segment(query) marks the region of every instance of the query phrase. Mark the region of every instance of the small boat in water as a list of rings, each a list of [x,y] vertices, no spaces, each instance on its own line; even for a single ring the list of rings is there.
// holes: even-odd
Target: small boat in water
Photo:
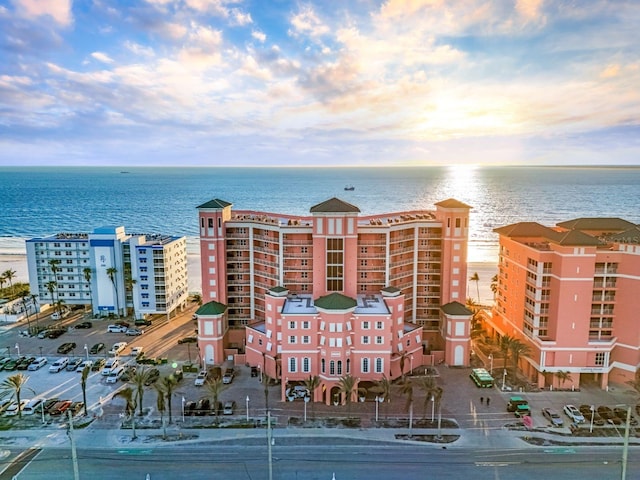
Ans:
[[[352,185],[346,185],[344,188],[345,191],[351,191],[355,190],[355,187]]]

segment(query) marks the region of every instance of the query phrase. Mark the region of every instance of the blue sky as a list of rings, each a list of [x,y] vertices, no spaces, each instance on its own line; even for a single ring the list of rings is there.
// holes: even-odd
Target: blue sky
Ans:
[[[298,166],[490,164],[563,164],[639,165],[640,159],[640,1],[451,0],[328,0],[320,1],[252,0],[0,0],[0,165],[107,165]]]

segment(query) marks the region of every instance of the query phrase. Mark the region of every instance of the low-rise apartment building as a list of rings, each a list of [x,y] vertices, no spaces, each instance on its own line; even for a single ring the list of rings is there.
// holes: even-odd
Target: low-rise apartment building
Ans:
[[[549,227],[533,222],[522,222],[495,229],[499,236],[499,278],[492,318],[488,322],[490,333],[496,336],[507,335],[518,338],[529,346],[530,353],[520,358],[520,365],[525,375],[542,388],[576,388],[585,383],[594,383],[605,389],[611,381],[622,383],[633,380],[640,363],[640,341],[638,319],[640,308],[640,230],[637,225],[619,218],[578,218]]]

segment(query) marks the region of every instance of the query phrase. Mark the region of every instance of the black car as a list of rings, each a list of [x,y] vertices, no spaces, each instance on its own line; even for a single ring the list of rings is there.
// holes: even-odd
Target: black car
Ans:
[[[54,329],[47,332],[47,338],[53,339],[57,339],[58,338],[66,332],[66,330],[62,329]]]
[[[27,370],[30,364],[34,362],[35,361],[35,357],[29,357],[21,360],[17,365],[17,370]]]
[[[92,371],[98,371],[105,365],[106,361],[104,358],[100,358],[95,360],[91,368]]]
[[[189,336],[191,337],[185,337],[178,340],[178,344],[192,343],[196,343],[197,341],[197,337],[193,336]]]
[[[196,402],[192,401],[189,401],[185,403],[184,412],[185,416],[190,416],[195,414],[196,408]]]
[[[130,326],[130,324],[128,322],[122,321],[118,321],[114,324],[122,327],[129,328]]]
[[[98,344],[94,344],[89,351],[90,354],[97,354],[104,349],[105,346],[104,343],[96,343]]]
[[[135,326],[149,326],[153,323],[149,320],[143,319],[136,319],[134,323]]]
[[[88,329],[92,328],[93,325],[92,322],[86,321],[81,323],[80,323],[75,326],[76,329]]]
[[[121,376],[120,379],[122,382],[126,382],[130,381],[133,376],[136,372],[137,368],[134,366],[127,366]]]
[[[145,386],[149,386],[156,382],[161,374],[157,368],[154,368],[149,371],[147,375],[147,379],[145,382]]]
[[[76,343],[72,342],[68,342],[63,344],[58,347],[57,352],[57,353],[62,354],[66,354],[70,352],[76,348]]]
[[[53,407],[54,405],[60,401],[59,397],[55,397],[48,399],[44,402],[43,406],[45,414],[46,413],[50,413],[50,411]]]
[[[204,416],[209,414],[210,412],[210,400],[207,398],[201,398],[197,403],[195,409],[195,415],[200,416]]]

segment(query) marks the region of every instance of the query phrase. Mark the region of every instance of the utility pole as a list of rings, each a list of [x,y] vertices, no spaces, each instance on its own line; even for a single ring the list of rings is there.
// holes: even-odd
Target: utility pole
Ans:
[[[268,421],[267,429],[268,451],[268,479],[273,480],[272,457],[272,439],[271,420],[270,411],[267,411],[267,423]]]
[[[73,429],[72,413],[68,409],[68,416],[69,424],[68,435],[70,439],[71,447],[73,468],[74,474],[74,480],[79,480],[79,473],[77,455]]]
[[[629,405],[627,408],[627,412],[625,428],[624,444],[623,448],[622,463],[622,472],[621,476],[622,480],[626,480],[626,476],[628,456],[629,436],[630,425],[631,415],[631,408]]]

